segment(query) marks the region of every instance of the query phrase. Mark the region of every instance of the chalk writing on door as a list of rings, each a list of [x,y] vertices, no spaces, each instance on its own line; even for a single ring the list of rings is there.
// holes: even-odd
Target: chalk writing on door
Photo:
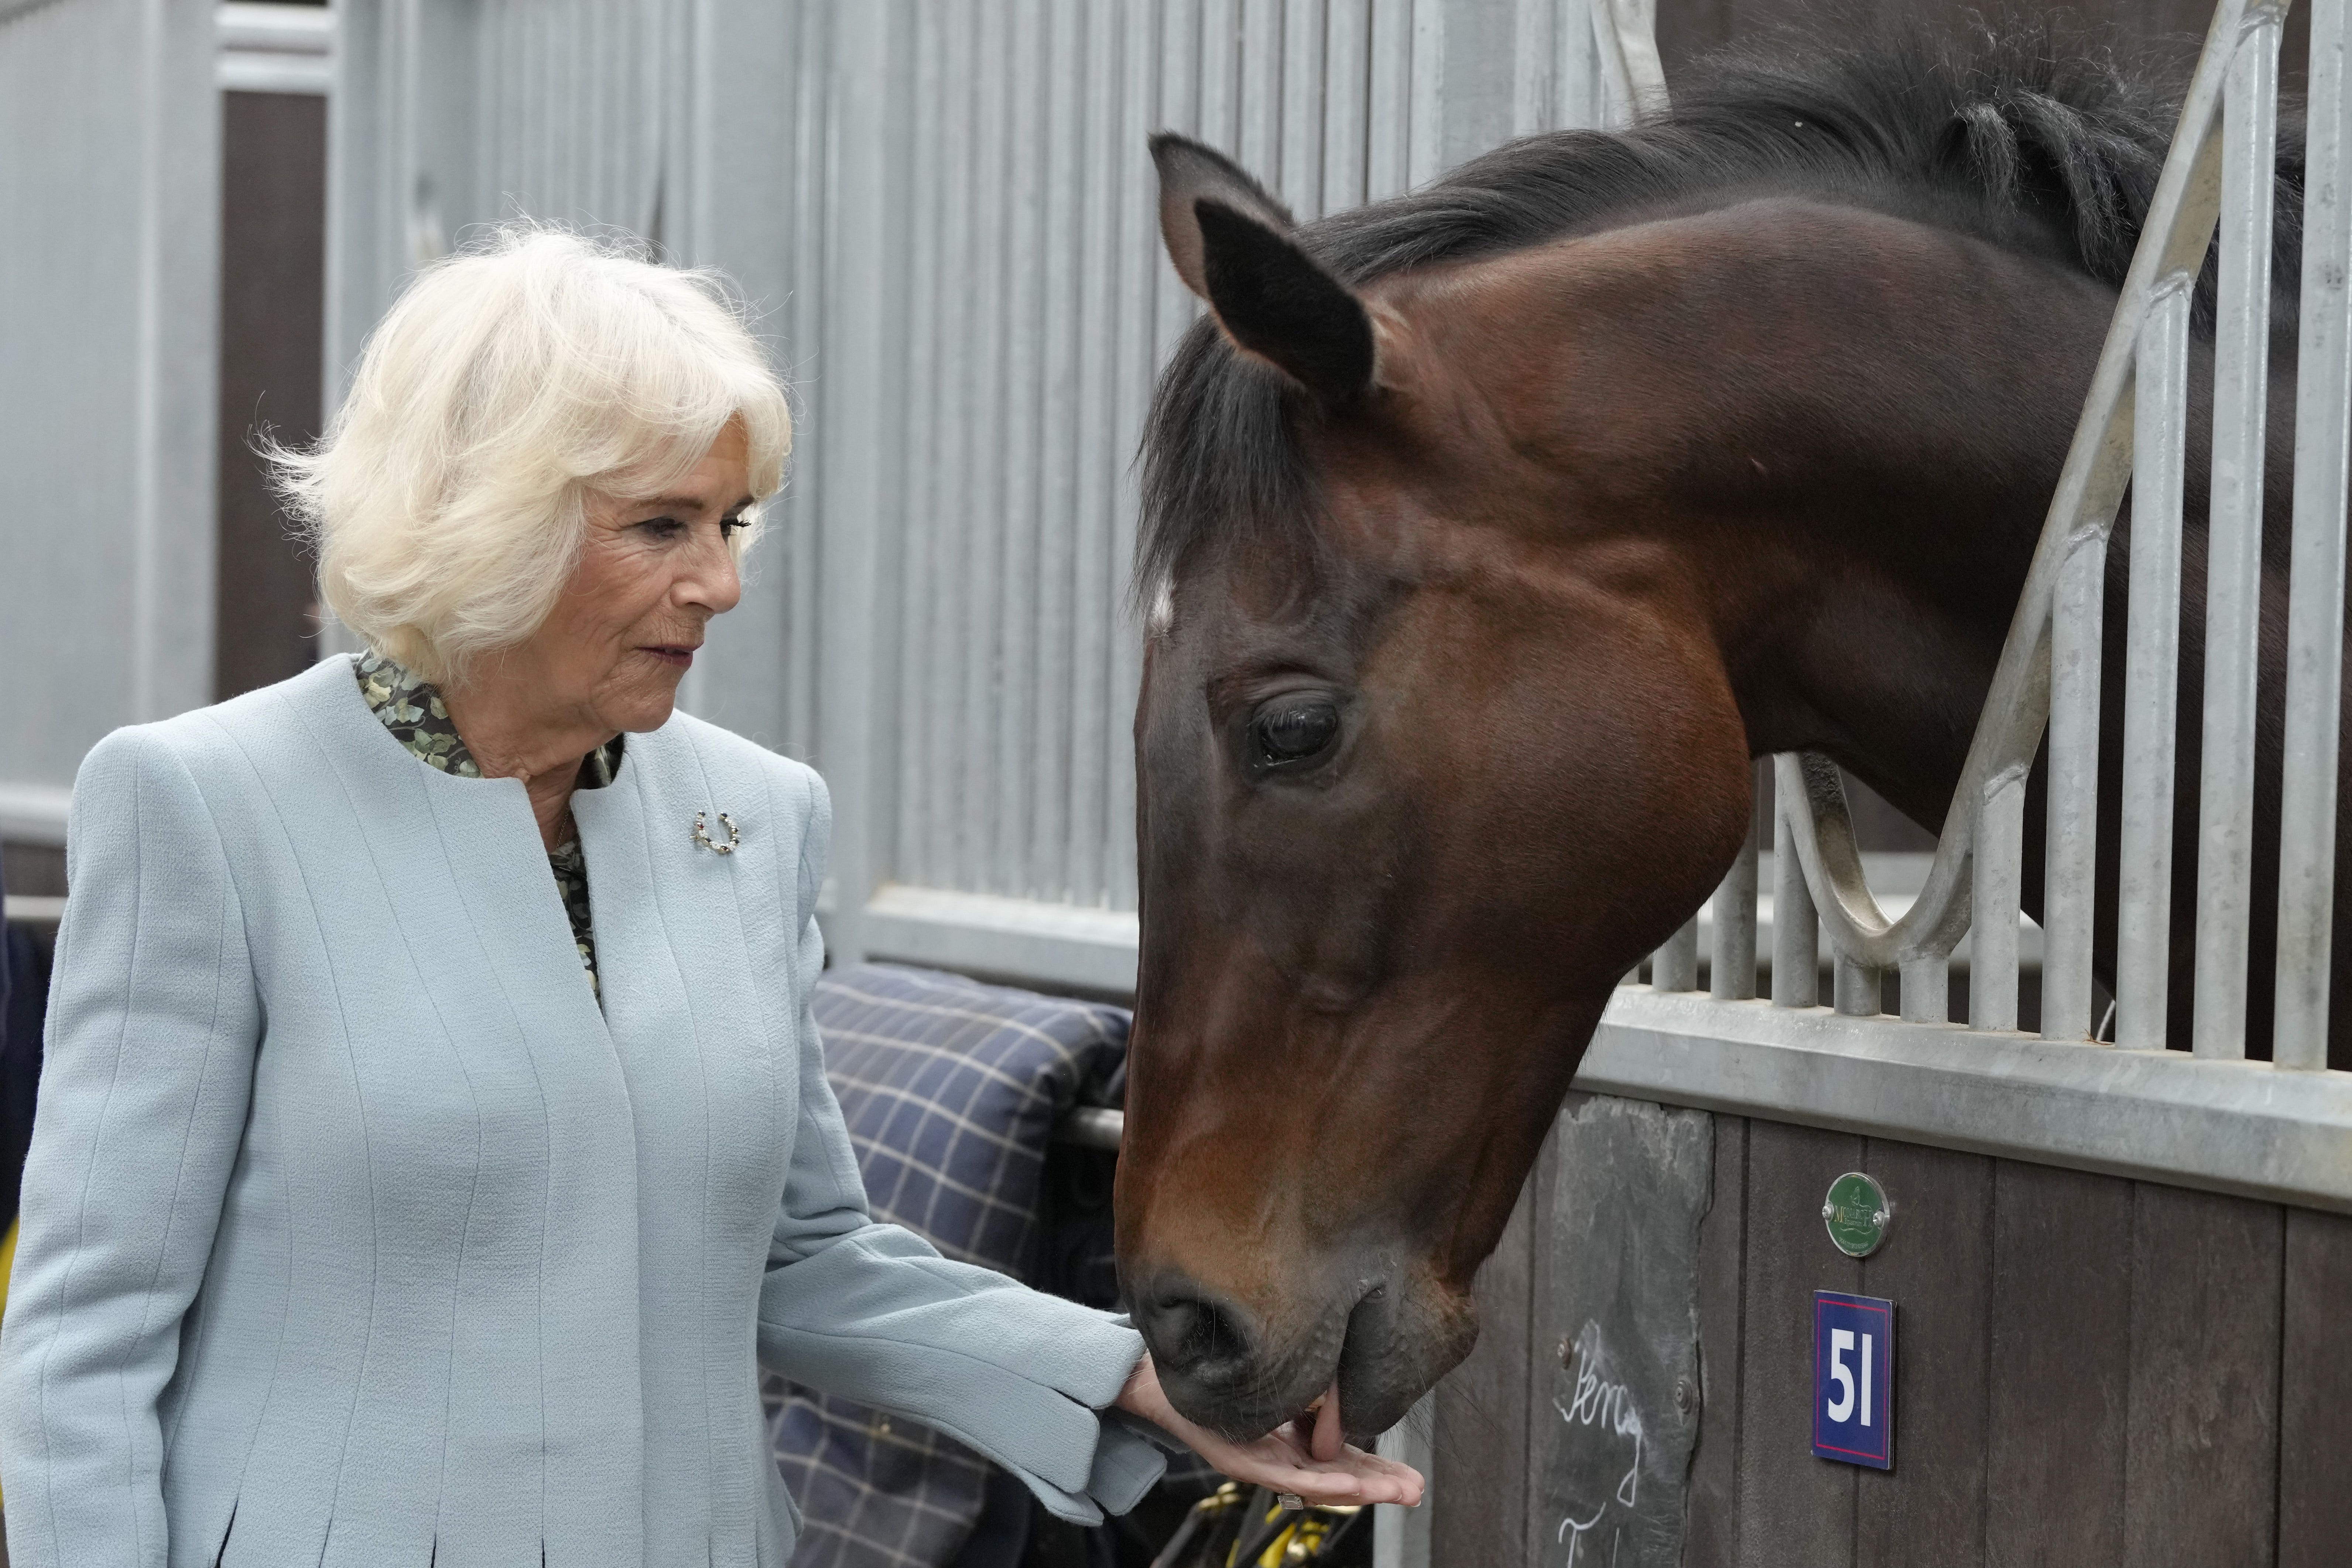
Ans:
[[[1551,1403],[1570,1431],[1566,1446],[1578,1460],[1574,1468],[1582,1474],[1618,1479],[1598,1501],[1561,1518],[1557,1539],[1568,1546],[1567,1564],[1572,1568],[1580,1562],[1605,1563],[1613,1557],[1623,1531],[1633,1521],[1638,1496],[1644,1434],[1638,1401],[1629,1384],[1618,1373],[1598,1323],[1588,1319],[1577,1334],[1569,1359],[1573,1383],[1565,1398],[1556,1394]]]

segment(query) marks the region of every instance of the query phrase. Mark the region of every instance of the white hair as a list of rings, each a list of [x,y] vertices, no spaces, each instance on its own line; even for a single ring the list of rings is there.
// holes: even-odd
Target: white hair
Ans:
[[[716,274],[656,266],[637,247],[535,226],[509,225],[418,274],[367,340],[348,395],[322,439],[306,452],[264,444],[289,507],[314,540],[325,604],[373,648],[438,684],[459,679],[474,658],[529,637],[551,610],[579,558],[591,492],[623,498],[654,495],[690,472],[732,420],[747,437],[751,494],[761,500],[779,489],[793,433],[783,389]],[[733,539],[738,554],[757,533],[754,515]]]

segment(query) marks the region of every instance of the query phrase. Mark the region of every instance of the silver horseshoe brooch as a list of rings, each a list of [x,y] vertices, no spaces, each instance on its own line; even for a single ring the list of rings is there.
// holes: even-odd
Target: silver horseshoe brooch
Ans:
[[[714,840],[707,831],[707,813],[698,811],[695,814],[692,836],[697,844],[721,856],[731,854],[740,843],[740,834],[730,815],[724,812],[717,813],[717,820],[726,833],[724,842]]]

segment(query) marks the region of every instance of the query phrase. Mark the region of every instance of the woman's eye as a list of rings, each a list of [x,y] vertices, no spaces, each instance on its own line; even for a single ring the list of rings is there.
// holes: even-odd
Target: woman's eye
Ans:
[[[664,516],[644,521],[636,527],[657,538],[667,540],[677,537],[683,531],[683,524],[674,518]]]
[[[1299,693],[1275,698],[1263,704],[1250,719],[1248,730],[1254,763],[1264,769],[1293,769],[1319,760],[1332,750],[1340,733],[1341,722],[1338,703],[1329,696],[1320,693]]]

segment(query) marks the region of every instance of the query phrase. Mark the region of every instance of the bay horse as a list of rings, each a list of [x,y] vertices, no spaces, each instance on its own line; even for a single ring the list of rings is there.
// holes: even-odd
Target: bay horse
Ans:
[[[1622,132],[1569,132],[1513,142],[1416,193],[1301,226],[1243,169],[1192,141],[1155,138],[1163,239],[1178,273],[1210,307],[1166,367],[1146,433],[1137,591],[1150,609],[1136,738],[1142,949],[1116,1222],[1122,1282],[1173,1401],[1192,1420],[1242,1436],[1297,1416],[1328,1390],[1351,1436],[1385,1430],[1475,1339],[1472,1274],[1496,1243],[1614,985],[1698,907],[1732,862],[1750,821],[1751,757],[1822,751],[1932,831],[1942,824],[2177,117],[2177,98],[2101,56],[2012,37],[1961,48],[1891,36],[1720,59],[1677,83],[1675,108]],[[2253,992],[2265,993],[2273,950],[2294,298],[2278,288],[2270,424]],[[2189,458],[2175,933],[2188,931],[2193,879],[2206,476],[2201,441]],[[2117,799],[2127,528],[2109,551],[2104,799]],[[2296,275],[2302,139],[2288,127],[2275,189],[2284,277]],[[2113,985],[2113,832],[2101,855],[2100,978]],[[2040,910],[2040,772],[2029,795],[2026,909]],[[2210,383],[2210,261],[2192,375]]]

